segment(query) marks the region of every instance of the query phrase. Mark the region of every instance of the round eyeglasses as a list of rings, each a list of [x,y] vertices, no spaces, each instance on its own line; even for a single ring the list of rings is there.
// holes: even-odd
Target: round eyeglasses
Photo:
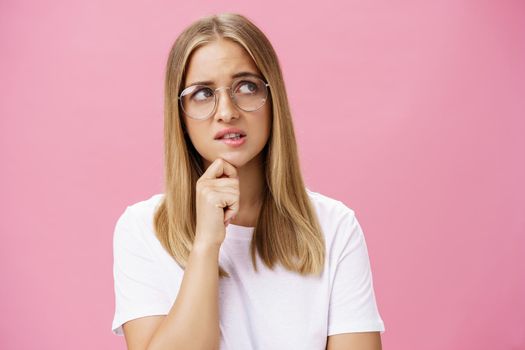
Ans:
[[[260,109],[266,102],[270,85],[261,79],[256,77],[247,76],[238,78],[233,81],[231,87],[221,87],[213,89],[205,85],[193,85],[186,88],[182,91],[178,98],[183,111],[188,117],[199,120],[208,119],[213,113],[217,105],[218,96],[217,91],[222,88],[229,89],[229,94],[235,105],[243,111],[250,112]]]

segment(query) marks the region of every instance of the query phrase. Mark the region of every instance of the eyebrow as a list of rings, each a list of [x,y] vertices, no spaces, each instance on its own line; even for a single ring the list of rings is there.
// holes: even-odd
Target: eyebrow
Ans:
[[[260,75],[255,73],[249,72],[240,72],[231,76],[232,80],[233,79],[240,77],[244,77],[249,76],[258,78],[263,79]],[[214,85],[214,82],[212,81],[196,81],[198,82],[194,82],[186,86],[187,87],[197,85]]]

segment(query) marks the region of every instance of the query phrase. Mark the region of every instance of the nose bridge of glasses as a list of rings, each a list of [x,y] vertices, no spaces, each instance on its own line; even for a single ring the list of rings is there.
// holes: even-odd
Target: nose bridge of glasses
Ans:
[[[221,89],[231,89],[231,86],[221,86],[223,87],[219,87],[214,90],[216,92]]]
[[[222,86],[224,87],[219,87],[214,90],[215,98],[215,107],[218,108],[220,97],[219,90],[224,89],[230,90],[229,91],[225,96],[228,100],[229,97],[234,106],[236,103],[235,98],[231,92],[231,88],[232,89],[230,86]]]
[[[213,111],[217,111],[219,115],[223,117],[226,115],[231,115],[237,107],[236,103],[235,98],[231,92],[231,87],[227,86],[222,86],[224,87],[219,87],[214,90],[214,105],[212,113],[216,113]],[[218,91],[222,89],[226,89],[230,91],[224,94],[225,101],[221,104],[220,100],[221,97]]]
[[[233,98],[233,96],[231,92],[231,88],[230,86],[221,86],[223,87],[219,87],[214,90],[214,93],[218,99],[220,97],[218,92],[220,91],[218,90],[225,89],[230,90],[228,93],[229,96]]]

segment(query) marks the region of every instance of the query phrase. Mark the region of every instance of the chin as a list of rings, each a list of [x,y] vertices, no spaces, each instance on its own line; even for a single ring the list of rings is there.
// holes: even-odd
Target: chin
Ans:
[[[236,168],[240,168],[246,164],[251,160],[246,158],[244,155],[240,154],[229,153],[225,153],[223,154],[218,154],[210,156],[204,157],[207,163],[206,167],[214,161],[219,158],[221,158],[232,165]]]
[[[232,165],[236,168],[240,168],[246,164],[251,160],[246,158],[244,155],[240,154],[221,154],[223,155],[218,155],[217,158],[220,157]]]

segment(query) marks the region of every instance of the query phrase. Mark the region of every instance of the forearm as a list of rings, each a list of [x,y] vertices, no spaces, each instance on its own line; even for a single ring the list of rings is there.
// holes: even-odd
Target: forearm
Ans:
[[[149,350],[179,349],[198,350],[213,350],[218,348],[220,335],[219,324],[218,295],[218,261],[219,245],[195,244],[191,252],[185,270],[184,275],[178,295],[169,313],[163,320],[150,341]]]

